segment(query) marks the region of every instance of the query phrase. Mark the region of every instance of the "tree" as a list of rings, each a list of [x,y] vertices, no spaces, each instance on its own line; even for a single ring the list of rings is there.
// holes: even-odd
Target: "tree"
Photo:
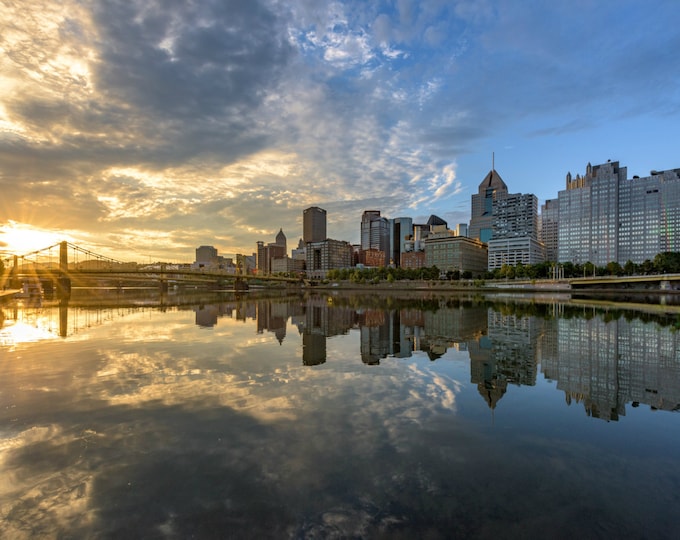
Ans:
[[[680,273],[680,253],[676,252],[664,252],[656,255],[653,261],[655,269],[660,273]]]
[[[631,259],[627,260],[623,267],[624,274],[629,276],[635,274],[637,269],[637,266],[630,260]]]
[[[622,275],[623,273],[623,269],[619,263],[615,261],[610,261],[606,266],[607,271],[611,276],[616,275]]]
[[[650,274],[654,272],[654,264],[651,260],[647,259],[640,265],[640,270],[642,274],[646,275]]]
[[[460,280],[461,276],[461,274],[460,270],[453,270],[455,271],[451,271],[447,272],[447,277],[451,280]]]
[[[565,278],[567,278],[578,277],[575,270],[575,266],[572,262],[568,261],[564,263],[563,264],[563,274]]]

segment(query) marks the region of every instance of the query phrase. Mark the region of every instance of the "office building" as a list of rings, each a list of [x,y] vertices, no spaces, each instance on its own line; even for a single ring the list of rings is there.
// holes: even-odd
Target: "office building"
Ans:
[[[362,252],[370,250],[377,250],[382,252],[380,267],[389,265],[390,249],[390,223],[387,218],[381,217],[380,211],[374,210],[369,210],[363,212],[361,224],[361,248]],[[365,260],[360,261],[365,264]]]
[[[471,219],[468,233],[469,237],[477,239],[483,242],[487,242],[492,239],[493,225],[493,202],[499,195],[508,193],[507,185],[493,168],[479,185],[477,194],[473,194],[471,200]]]
[[[276,236],[275,242],[271,243],[265,245],[262,241],[257,241],[257,267],[258,273],[268,274],[272,272],[272,259],[277,258],[285,258],[287,255],[287,239],[281,228],[279,232]]]
[[[325,278],[328,271],[332,269],[343,269],[353,267],[353,257],[354,251],[352,245],[345,241],[327,239],[320,242],[311,242],[306,245],[306,272],[308,277],[317,279],[321,279]]]
[[[202,264],[207,266],[208,265],[216,264],[218,259],[218,252],[216,248],[212,246],[203,245],[196,248],[196,260],[195,258],[196,263]]]
[[[677,234],[680,229],[680,169],[661,171],[652,171],[648,177],[627,179],[627,167],[619,167],[619,162],[609,162],[594,166],[588,163],[584,177],[577,175],[575,179],[568,173],[566,179],[566,189],[558,193],[559,222],[558,245],[558,262],[572,262],[576,264],[592,263],[598,266],[604,266],[611,261],[623,265],[629,260],[637,264],[653,259],[659,253],[667,251],[680,251],[680,239]]]
[[[218,250],[212,246],[203,245],[198,247],[196,250],[196,260],[191,266],[195,269],[200,269],[223,270],[234,271],[235,267],[232,259],[218,255]]]
[[[558,259],[558,243],[559,221],[559,208],[557,199],[548,199],[541,207],[541,213],[539,219],[539,240],[545,247],[546,260],[555,263]]]
[[[315,206],[303,210],[303,239],[304,243],[313,242],[320,242],[326,240],[327,236],[327,214],[325,210]]]
[[[411,218],[404,217],[389,219],[390,231],[389,230],[390,245],[390,260],[388,261],[390,265],[399,266],[401,259],[401,254],[406,251],[406,243],[413,233],[413,224]]]
[[[538,198],[532,194],[511,194],[501,191],[496,193],[492,205],[492,236],[488,243],[488,267],[490,271],[500,268],[504,265],[515,266],[520,263],[524,265],[538,264],[545,260],[545,249],[538,239]]]
[[[431,267],[436,266],[441,272],[458,271],[462,272],[470,271],[475,277],[484,273],[487,267],[487,246],[479,240],[456,235],[453,231],[446,230],[431,233],[424,241],[425,267]]]

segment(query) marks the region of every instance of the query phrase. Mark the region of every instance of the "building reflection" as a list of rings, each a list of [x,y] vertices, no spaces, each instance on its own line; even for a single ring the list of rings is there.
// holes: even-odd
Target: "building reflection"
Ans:
[[[273,317],[267,310],[258,310],[265,318],[258,322],[258,328],[273,331],[291,318],[302,336],[302,363],[306,366],[320,365],[327,361],[326,339],[353,330],[359,331],[360,360],[367,365],[378,365],[387,358],[408,358],[416,352],[425,353],[433,361],[444,359],[450,350],[467,352],[470,360],[470,381],[477,386],[480,395],[491,409],[495,409],[510,387],[535,386],[539,369],[545,378],[557,382],[557,388],[564,392],[567,403],[581,403],[589,416],[614,421],[625,414],[625,404],[645,404],[657,409],[674,410],[680,407],[680,366],[678,334],[669,328],[634,318],[612,318],[603,313],[582,310],[565,314],[562,304],[547,305],[540,314],[527,313],[521,305],[485,303],[442,303],[432,308],[401,306],[384,309],[373,307],[348,307],[322,297],[313,297],[299,304],[279,304],[299,312],[294,315]]]
[[[655,409],[668,410],[680,410],[680,341],[677,331],[638,319],[629,320],[623,317],[608,321],[601,317],[595,316],[586,318],[559,318],[554,321],[558,338],[556,347],[542,358],[542,371],[547,378],[557,381],[557,388],[564,391],[567,403],[582,403],[588,415],[606,420],[617,420],[625,414],[625,403],[632,403],[633,407],[643,403]]]
[[[360,361],[367,365],[378,366],[387,359],[409,358],[417,353],[437,362],[462,357],[453,350],[469,356],[470,380],[491,409],[498,407],[504,395],[514,387],[536,385],[539,369],[545,379],[554,381],[568,404],[582,406],[588,416],[614,422],[626,414],[626,404],[643,405],[662,410],[680,410],[680,335],[671,316],[664,318],[644,314],[557,304],[536,305],[477,301],[391,301],[310,296],[305,298],[253,300],[238,298],[225,302],[186,306],[194,311],[196,326],[214,328],[223,317],[239,321],[253,321],[259,334],[269,333],[280,345],[290,339],[301,339],[302,365],[311,367],[326,364],[328,356],[327,339],[352,332],[357,335]],[[2,306],[0,310],[0,346],[13,346],[19,342],[68,337],[80,331],[149,307],[136,305],[109,307],[81,307],[62,302],[46,305]]]

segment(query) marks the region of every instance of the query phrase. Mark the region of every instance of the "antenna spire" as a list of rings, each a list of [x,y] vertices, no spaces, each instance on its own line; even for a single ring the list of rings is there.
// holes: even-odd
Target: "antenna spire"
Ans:
[[[492,171],[495,171],[495,152],[492,152]]]

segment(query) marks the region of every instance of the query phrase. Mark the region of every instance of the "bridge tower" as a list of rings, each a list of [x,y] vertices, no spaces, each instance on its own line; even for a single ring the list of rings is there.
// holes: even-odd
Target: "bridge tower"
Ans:
[[[159,280],[159,289],[161,293],[167,293],[169,289],[169,285],[167,280],[166,269],[166,265],[161,263],[160,267]]]
[[[18,280],[18,256],[14,254],[13,259],[13,264],[12,268],[10,272],[9,281],[10,288],[14,289],[18,289],[22,287],[22,283]]]
[[[68,270],[68,244],[65,240],[60,243],[59,262],[59,275],[57,281],[57,286],[58,296],[61,298],[66,298],[70,297],[71,291],[71,281]]]

